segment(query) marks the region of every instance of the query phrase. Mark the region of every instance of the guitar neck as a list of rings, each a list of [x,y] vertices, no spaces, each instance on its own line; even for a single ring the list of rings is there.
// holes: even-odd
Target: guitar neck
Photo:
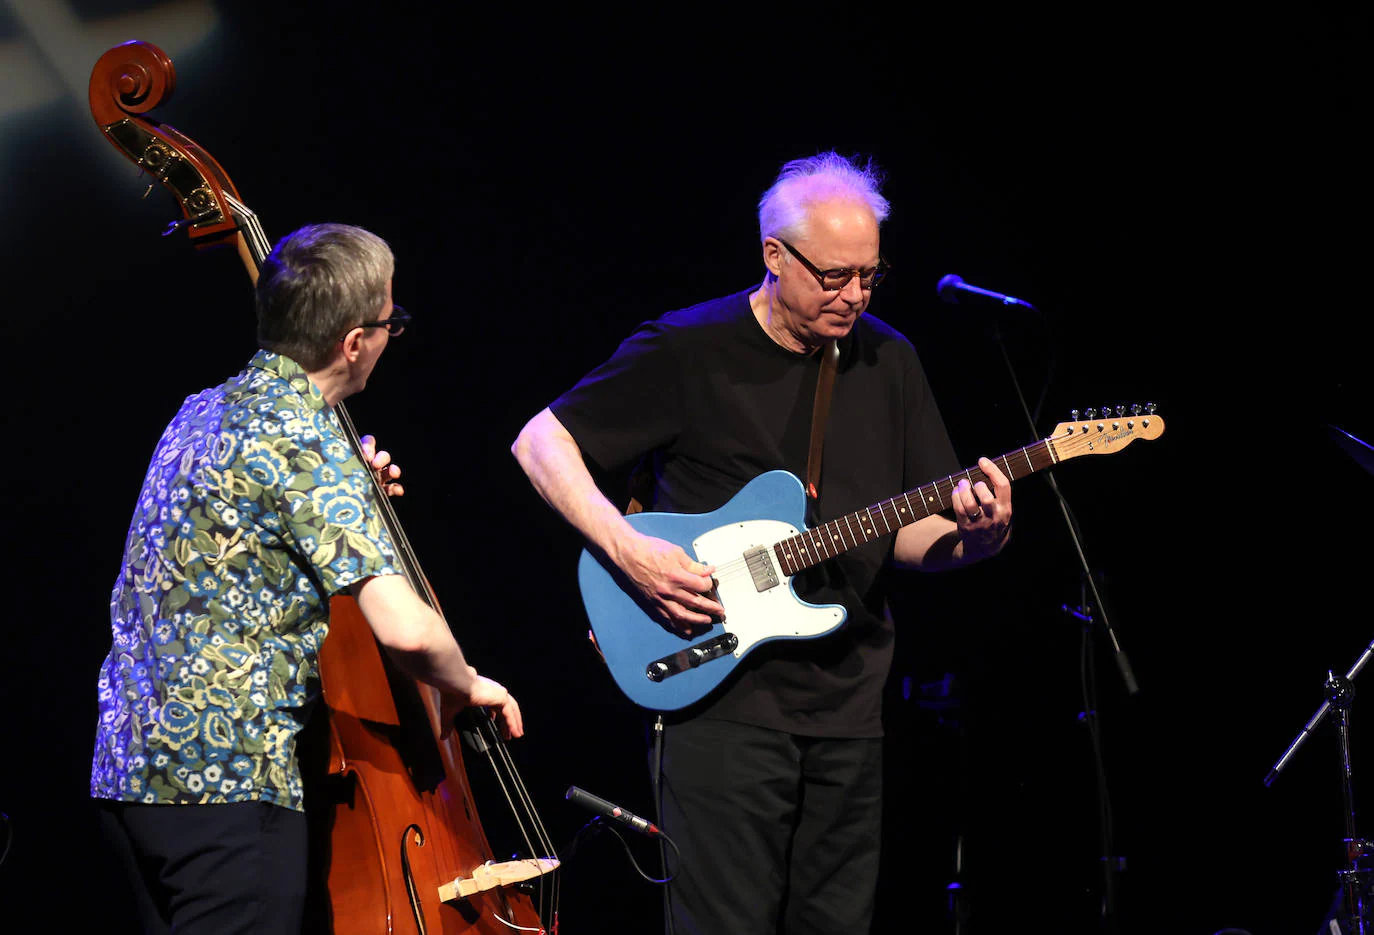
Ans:
[[[972,484],[989,481],[986,475],[975,466],[807,530],[798,535],[775,543],[772,548],[783,574],[790,576],[849,550],[896,532],[903,527],[932,515],[952,509],[951,496],[958,483],[965,478]],[[1009,479],[1016,480],[1059,463],[1061,459],[1052,438],[1047,438],[993,459]]]

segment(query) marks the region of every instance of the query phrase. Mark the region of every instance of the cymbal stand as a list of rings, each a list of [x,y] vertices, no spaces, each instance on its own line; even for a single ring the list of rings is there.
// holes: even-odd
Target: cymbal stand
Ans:
[[[1341,777],[1345,830],[1346,865],[1338,874],[1344,896],[1344,910],[1348,917],[1350,935],[1371,935],[1374,931],[1374,862],[1374,844],[1357,836],[1352,786],[1353,773],[1350,752],[1350,711],[1354,697],[1354,678],[1374,654],[1372,641],[1346,675],[1338,676],[1329,671],[1323,687],[1326,699],[1274,766],[1264,780],[1266,787],[1271,786],[1296,751],[1330,710],[1335,708],[1341,760]]]

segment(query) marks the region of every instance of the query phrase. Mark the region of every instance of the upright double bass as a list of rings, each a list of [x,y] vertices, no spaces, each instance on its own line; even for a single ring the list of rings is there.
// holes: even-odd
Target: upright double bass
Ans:
[[[315,894],[307,908],[307,930],[340,933],[468,933],[557,932],[557,857],[525,787],[491,717],[485,712],[467,711],[462,732],[445,729],[438,691],[401,674],[387,663],[354,600],[336,596],[331,602],[329,634],[319,654],[328,740],[326,779],[307,785],[307,809],[312,819],[311,874]],[[255,214],[246,207],[222,166],[190,138],[175,129],[142,116],[166,100],[176,86],[171,58],[149,42],[128,42],[104,52],[93,69],[89,89],[91,112],[104,135],[118,150],[174,194],[184,217],[171,228],[184,228],[197,246],[234,244],[254,282],[271,246]],[[462,736],[491,769],[524,840],[525,858],[496,862],[478,815],[458,737]],[[438,603],[378,479],[373,477],[374,493],[410,584],[438,612]],[[334,408],[355,450],[361,455],[359,436],[341,403]]]

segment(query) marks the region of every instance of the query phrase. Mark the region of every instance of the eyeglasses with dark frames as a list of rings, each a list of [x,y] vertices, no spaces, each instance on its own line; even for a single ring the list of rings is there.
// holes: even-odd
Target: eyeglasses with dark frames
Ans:
[[[781,238],[777,238],[803,265],[815,278],[824,291],[841,291],[856,274],[859,278],[861,288],[867,290],[872,288],[886,276],[891,267],[881,256],[877,265],[865,269],[841,268],[821,270],[789,243]]]
[[[354,326],[363,328],[378,327],[385,327],[391,336],[397,336],[403,333],[412,316],[404,310],[402,306],[393,304],[393,310],[389,319],[364,322]]]

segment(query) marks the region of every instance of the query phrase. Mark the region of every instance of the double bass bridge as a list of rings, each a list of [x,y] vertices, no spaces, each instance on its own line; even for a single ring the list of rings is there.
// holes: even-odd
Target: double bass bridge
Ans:
[[[553,858],[529,858],[529,859],[498,862],[490,861],[475,868],[469,878],[457,877],[452,882],[439,885],[439,897],[441,901],[451,903],[500,886],[509,886],[553,872],[560,866],[560,860]]]

